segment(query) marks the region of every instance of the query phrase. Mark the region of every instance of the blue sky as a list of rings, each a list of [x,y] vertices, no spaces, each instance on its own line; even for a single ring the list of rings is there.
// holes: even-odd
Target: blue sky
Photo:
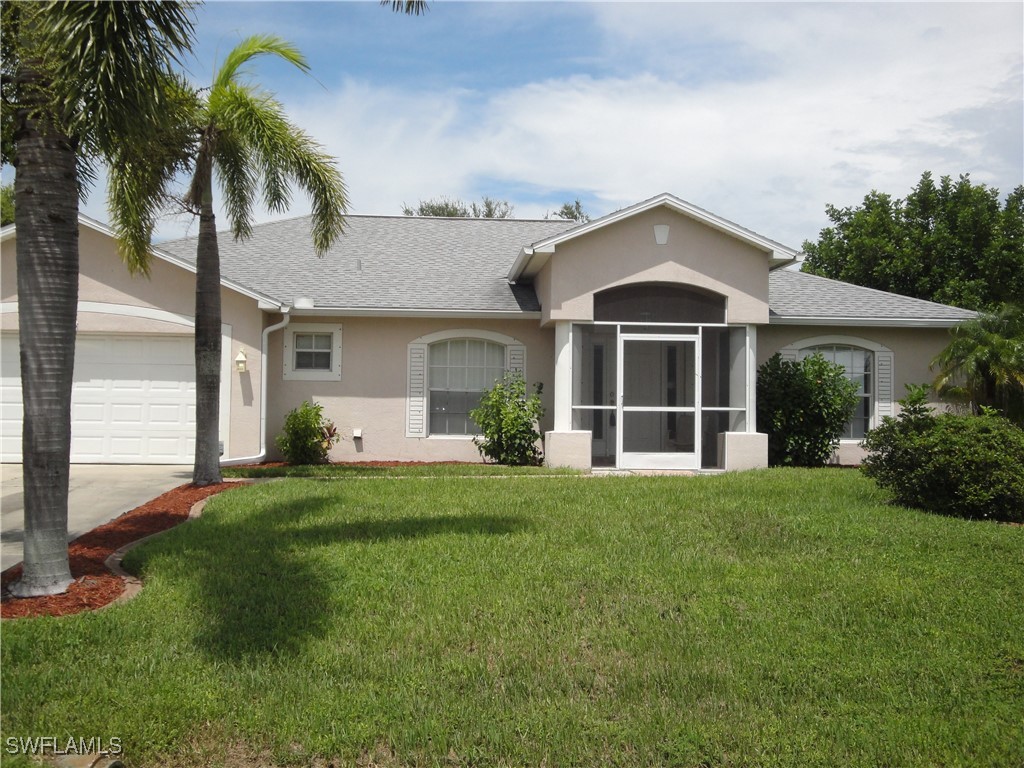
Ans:
[[[512,202],[519,217],[538,217],[577,197],[594,217],[666,191],[796,248],[826,225],[825,204],[856,205],[871,188],[903,196],[927,169],[938,175],[965,173],[1006,193],[1024,180],[1024,5],[988,3],[661,3],[438,2],[421,18],[395,14],[373,2],[208,2],[197,9],[198,57],[188,70],[197,84],[208,84],[216,61],[245,35],[273,32],[297,44],[311,62],[313,78],[268,60],[253,67],[253,77],[276,94],[294,120],[336,156],[350,192],[353,213],[398,214],[404,204],[443,195],[474,200],[485,194]],[[196,231],[197,225],[180,216],[167,218],[159,228],[162,239]],[[102,189],[92,194],[84,212],[106,221]],[[308,203],[298,197],[289,216],[308,212]]]

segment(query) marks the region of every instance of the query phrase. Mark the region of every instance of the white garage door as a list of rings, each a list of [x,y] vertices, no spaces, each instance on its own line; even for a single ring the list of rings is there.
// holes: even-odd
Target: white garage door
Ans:
[[[192,336],[137,336],[81,335],[77,338],[72,403],[72,430],[71,461],[78,463],[192,463],[194,454],[195,398],[194,348]],[[3,461],[20,461],[22,409],[17,335],[4,333],[2,344],[2,380],[0,387]]]

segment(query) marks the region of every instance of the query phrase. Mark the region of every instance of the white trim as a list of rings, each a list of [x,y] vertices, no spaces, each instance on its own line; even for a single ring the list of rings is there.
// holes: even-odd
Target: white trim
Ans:
[[[794,348],[798,351],[810,347],[830,345],[841,345],[858,347],[875,352],[883,351],[892,352],[889,348],[876,342],[864,338],[845,335],[819,335],[798,340],[786,345],[783,349]]]
[[[161,321],[194,328],[194,320],[191,316],[183,315],[151,307],[132,305],[99,302],[79,301],[77,308],[77,312],[114,315]],[[18,301],[0,303],[0,313],[16,313],[18,309]]]
[[[516,345],[522,345],[521,341],[510,336],[492,331],[462,328],[458,329],[444,330],[424,335],[414,339],[411,343],[428,345],[441,341],[455,339],[477,339],[490,341],[507,346]]]
[[[288,380],[315,381],[342,381],[342,326],[335,323],[307,323],[295,322],[290,325],[284,335],[283,344],[283,379]],[[294,342],[294,335],[303,333],[311,333],[332,334],[331,363],[331,370],[297,370],[293,368]]]
[[[232,325],[222,323],[221,339],[222,349],[219,418],[218,430],[220,440],[223,444],[223,450],[220,456],[229,457],[230,444],[231,407],[234,365],[232,351]]]
[[[314,309],[291,310],[296,317],[311,316],[338,317],[390,317],[456,319],[472,319],[476,320],[491,319],[503,320],[514,319],[540,319],[543,314],[539,311],[502,310],[480,310],[397,308],[335,307],[324,307],[317,305]]]
[[[784,317],[776,315],[769,318],[769,325],[835,326],[840,327],[903,327],[946,328],[953,327],[972,318],[951,319],[931,318],[880,318],[858,317]]]

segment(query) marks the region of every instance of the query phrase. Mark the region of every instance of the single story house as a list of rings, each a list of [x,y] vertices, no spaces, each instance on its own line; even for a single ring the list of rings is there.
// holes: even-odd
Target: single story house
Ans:
[[[223,379],[220,428],[225,462],[250,462],[277,456],[274,441],[288,411],[305,400],[318,401],[343,437],[331,454],[333,460],[479,461],[469,414],[483,390],[506,370],[521,370],[529,383],[543,383],[546,461],[564,466],[714,470],[765,466],[768,440],[756,431],[756,367],[777,351],[792,359],[817,351],[841,364],[860,386],[861,402],[839,450],[838,461],[857,461],[860,437],[893,409],[906,384],[930,381],[929,361],[947,344],[949,327],[973,316],[971,312],[800,273],[792,268],[799,252],[665,193],[585,224],[561,220],[463,219],[352,215],[338,244],[322,259],[313,253],[308,216],[259,225],[245,242],[222,235]],[[186,463],[193,457],[195,384],[192,342],[196,240],[192,238],[161,244],[149,278],[129,276],[108,228],[82,216],[79,315],[73,403],[73,462]],[[1,231],[2,460],[20,461],[20,402],[14,226]]]

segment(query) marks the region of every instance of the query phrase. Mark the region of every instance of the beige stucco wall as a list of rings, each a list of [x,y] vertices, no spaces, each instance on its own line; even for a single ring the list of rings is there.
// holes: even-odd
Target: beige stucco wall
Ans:
[[[905,397],[907,384],[930,384],[936,375],[930,368],[931,361],[949,342],[949,330],[945,328],[895,328],[773,325],[757,328],[757,362],[759,366],[780,349],[803,340],[824,336],[847,337],[855,344],[858,338],[884,346],[893,352],[893,401]],[[859,464],[865,453],[856,440],[841,441],[836,463],[847,464]],[[933,393],[931,402],[938,407],[945,407]],[[894,412],[899,413],[899,405],[894,403]]]
[[[588,321],[593,320],[593,294],[610,287],[632,283],[665,282],[696,286],[727,296],[727,322],[760,324],[768,321],[768,255],[733,237],[665,207],[660,207],[612,224],[559,245],[533,281],[541,304],[544,324],[559,320]],[[659,224],[670,225],[667,245],[656,245],[653,227]]]
[[[541,430],[551,427],[554,331],[541,329],[537,320],[418,319],[412,318],[326,317],[294,317],[286,329],[271,334],[268,391],[268,445],[270,457],[280,456],[273,439],[280,433],[286,414],[305,400],[315,401],[324,406],[324,414],[336,424],[342,439],[330,454],[333,461],[397,460],[402,461],[480,461],[480,455],[469,437],[406,438],[406,410],[409,343],[424,335],[440,331],[458,329],[492,331],[516,338],[526,346],[526,378],[529,385],[543,381],[546,414]],[[286,333],[296,331],[302,323],[333,323],[342,326],[342,381],[297,381],[283,379],[282,342]],[[357,441],[351,436],[354,428],[362,429],[363,438]]]
[[[79,305],[91,303],[114,305],[122,312],[137,308],[168,312],[191,320],[194,314],[195,276],[192,272],[159,258],[152,259],[149,277],[130,274],[118,255],[116,242],[108,235],[86,226],[80,226],[80,253]],[[222,322],[231,327],[230,355],[232,360],[244,347],[248,362],[248,373],[231,372],[230,431],[227,442],[230,456],[248,456],[259,452],[260,362],[261,335],[264,319],[255,299],[227,288],[222,288]],[[192,336],[191,325],[167,320],[80,309],[77,320],[79,333],[101,333]],[[12,237],[3,242],[0,252],[0,301],[9,305],[17,300],[16,239]],[[17,312],[3,312],[0,322],[4,331],[16,331],[18,326]]]

